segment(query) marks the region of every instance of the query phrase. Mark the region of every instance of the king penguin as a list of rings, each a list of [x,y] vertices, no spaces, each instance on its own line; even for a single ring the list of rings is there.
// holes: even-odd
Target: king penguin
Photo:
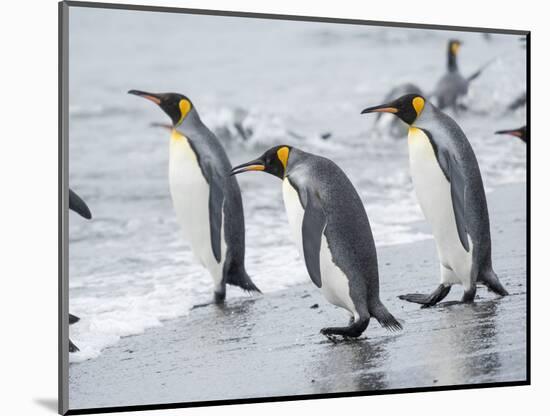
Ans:
[[[492,267],[490,227],[486,198],[480,170],[473,150],[467,138],[456,122],[433,105],[420,95],[410,94],[401,97],[389,103],[364,109],[361,113],[381,112],[392,113],[409,125],[408,140],[410,168],[414,187],[422,210],[431,227],[436,243],[440,264],[440,284],[434,292],[428,295],[420,294],[411,294],[400,296],[401,299],[429,306],[433,306],[445,297],[453,284],[461,284],[464,288],[463,302],[473,302],[475,295],[477,282],[484,284],[491,290],[502,296],[509,294],[500,282]]]
[[[69,188],[69,209],[77,213],[83,217],[88,220],[92,218],[92,214],[86,203],[73,191]],[[73,353],[79,351],[79,349],[69,338],[69,352]],[[79,321],[81,319],[76,316],[69,313],[69,326]]]
[[[214,303],[219,304],[224,303],[226,292],[226,284],[235,285],[247,291],[261,292],[251,280],[245,268],[245,230],[243,208],[240,189],[236,179],[230,176],[231,165],[227,155],[218,139],[202,121],[195,107],[189,99],[183,95],[175,93],[150,93],[134,90],[128,92],[147,99],[158,105],[170,118],[172,122],[169,157],[169,179],[171,196],[178,221],[197,259],[209,272],[214,282]]]
[[[305,152],[293,147],[283,145],[270,148],[258,159],[235,167],[232,171],[233,175],[248,171],[264,171],[282,179],[283,197],[292,235],[305,262],[309,276],[330,303],[345,309],[351,314],[350,326],[322,328],[321,333],[330,338],[336,335],[347,337],[358,337],[366,330],[371,316],[376,318],[381,325],[391,330],[401,330],[401,325],[388,311],[379,298],[379,280],[376,250],[367,215],[361,200],[352,184],[343,171],[331,160]]]
[[[462,42],[456,39],[452,39],[448,41],[447,54],[447,71],[436,85],[435,90],[431,95],[435,100],[435,104],[442,110],[446,108],[450,107],[456,112],[461,109],[465,108],[464,104],[460,102],[461,98],[467,95],[470,83],[481,75],[483,71],[492,61],[488,63],[467,78],[460,73],[457,62],[457,55]]]
[[[519,128],[510,130],[501,130],[494,133],[497,134],[506,134],[514,136],[518,138],[524,142],[525,144],[527,141],[528,136],[527,132],[527,128],[528,127],[524,126]]]

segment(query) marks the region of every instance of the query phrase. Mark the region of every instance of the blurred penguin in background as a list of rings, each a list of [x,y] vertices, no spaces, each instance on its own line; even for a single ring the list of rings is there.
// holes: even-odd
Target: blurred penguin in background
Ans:
[[[440,109],[452,108],[457,113],[461,110],[466,110],[467,108],[461,100],[468,94],[470,83],[479,77],[483,71],[492,61],[486,64],[467,78],[462,75],[458,67],[457,58],[458,52],[463,42],[456,39],[452,39],[448,41],[447,54],[447,71],[437,83],[434,91],[430,97],[433,103]]]

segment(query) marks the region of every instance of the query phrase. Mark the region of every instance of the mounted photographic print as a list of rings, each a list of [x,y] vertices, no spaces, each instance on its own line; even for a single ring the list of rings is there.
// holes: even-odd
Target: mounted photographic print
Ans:
[[[68,414],[504,386],[530,384],[529,309],[529,31],[471,28],[92,3],[62,2],[60,6],[60,413]]]

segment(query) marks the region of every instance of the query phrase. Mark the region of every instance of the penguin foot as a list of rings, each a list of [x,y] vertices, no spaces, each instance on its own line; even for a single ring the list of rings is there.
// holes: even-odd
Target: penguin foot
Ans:
[[[423,305],[423,307],[429,307],[433,306],[445,298],[448,294],[452,286],[446,286],[441,284],[430,294],[417,294],[419,293],[403,295],[397,296],[402,300]]]
[[[341,332],[340,330],[346,330],[347,327],[342,328],[336,327],[331,327],[329,328],[325,328],[321,329],[320,333],[326,337],[330,341],[335,344],[336,344],[348,341],[357,341],[360,334],[358,335],[346,333]],[[332,331],[337,330],[334,332]]]
[[[330,334],[323,334],[329,341],[335,344],[336,344],[342,341],[335,336]],[[321,332],[322,334],[322,329]]]
[[[213,300],[214,301],[205,303],[193,305],[191,309],[192,310],[203,307],[206,307],[214,304],[215,305],[221,306],[224,304],[226,295],[225,288],[224,286],[222,289],[218,289],[218,291],[215,291],[214,294]]]
[[[226,296],[225,287],[224,287],[222,291],[215,291],[214,294],[214,298],[213,302],[216,304],[223,304]]]
[[[191,311],[192,310],[209,306],[216,304],[213,302],[208,302],[206,303],[196,304],[191,307]]]
[[[469,289],[465,291],[462,298],[462,303],[473,303],[475,298],[477,288],[475,284]]]
[[[345,338],[357,338],[365,331],[368,326],[370,317],[368,318],[360,319],[355,321],[347,327],[329,327],[321,329],[320,333],[326,336],[329,340],[333,340],[334,336],[341,336]]]
[[[209,302],[198,304],[196,304],[191,307],[191,310],[210,306],[215,305],[213,306],[221,307],[225,306],[225,304],[222,300],[222,302],[211,301],[213,302]]]

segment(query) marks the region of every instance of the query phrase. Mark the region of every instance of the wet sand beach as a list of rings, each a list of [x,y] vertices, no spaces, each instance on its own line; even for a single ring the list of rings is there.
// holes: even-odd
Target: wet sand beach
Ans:
[[[526,184],[501,186],[488,195],[493,245],[493,261],[495,270],[510,293],[509,297],[499,298],[480,286],[475,304],[442,306],[427,309],[399,300],[398,295],[415,291],[427,293],[438,285],[438,266],[434,240],[378,248],[381,283],[381,298],[387,307],[403,324],[404,330],[396,334],[386,331],[373,319],[364,335],[359,340],[334,344],[318,333],[322,327],[345,325],[348,319],[345,312],[329,304],[311,282],[259,297],[230,298],[224,308],[212,306],[192,310],[188,316],[168,321],[139,335],[123,338],[115,345],[105,349],[99,358],[70,365],[69,396],[72,409],[164,403],[391,389],[525,380],[526,374]],[[446,300],[460,300],[462,289],[455,286]],[[419,230],[429,231],[424,223],[418,223]]]

